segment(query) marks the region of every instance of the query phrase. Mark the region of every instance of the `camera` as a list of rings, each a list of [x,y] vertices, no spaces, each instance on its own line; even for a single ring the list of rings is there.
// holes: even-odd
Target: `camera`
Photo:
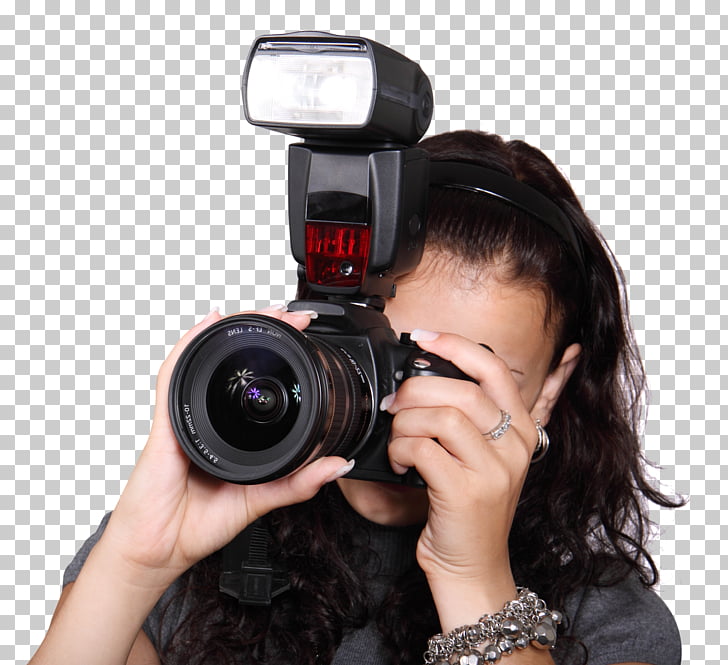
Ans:
[[[304,333],[277,319],[254,314],[243,314],[225,318],[202,332],[185,350],[176,367],[171,387],[173,421],[178,439],[190,458],[214,476],[238,483],[260,483],[286,475],[316,456],[339,455],[358,460],[351,478],[420,484],[415,473],[403,478],[393,474],[386,455],[391,416],[377,409],[382,397],[395,391],[400,383],[410,377],[432,375],[468,378],[450,363],[422,351],[404,335],[398,340],[383,312],[346,302],[294,301],[290,308],[315,308],[319,315]]]
[[[259,37],[251,48],[242,82],[245,116],[250,123],[304,138],[288,148],[288,208],[291,248],[307,298],[289,303],[289,310],[314,310],[319,315],[303,333],[278,319],[247,313],[223,319],[205,330],[187,346],[175,367],[169,393],[170,418],[179,443],[194,463],[217,478],[241,484],[260,483],[284,476],[318,456],[337,455],[358,460],[350,478],[422,485],[417,473],[393,474],[386,454],[392,416],[377,409],[382,398],[412,376],[433,375],[467,379],[454,365],[422,351],[404,335],[398,339],[383,311],[385,298],[395,297],[395,279],[417,267],[423,251],[430,166],[427,154],[414,146],[427,129],[432,115],[432,89],[420,67],[405,57],[371,40],[320,33],[294,33]]]

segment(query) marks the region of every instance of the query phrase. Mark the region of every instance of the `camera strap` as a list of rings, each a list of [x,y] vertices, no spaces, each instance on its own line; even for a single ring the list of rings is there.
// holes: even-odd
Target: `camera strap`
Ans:
[[[235,598],[243,605],[270,606],[272,599],[290,589],[290,583],[287,571],[284,567],[274,563],[270,557],[269,548],[272,540],[267,528],[259,518],[236,536],[223,550],[222,570],[219,582],[219,591]]]

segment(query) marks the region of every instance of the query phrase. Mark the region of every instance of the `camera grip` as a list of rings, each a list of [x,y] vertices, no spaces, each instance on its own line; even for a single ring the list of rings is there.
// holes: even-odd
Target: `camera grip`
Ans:
[[[434,376],[464,380],[475,381],[450,362],[434,354],[420,350],[415,350],[407,357],[402,376],[404,380],[416,376]]]

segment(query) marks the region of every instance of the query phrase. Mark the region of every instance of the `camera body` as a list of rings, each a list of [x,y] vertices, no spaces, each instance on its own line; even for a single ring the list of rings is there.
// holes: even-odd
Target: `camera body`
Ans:
[[[388,412],[379,410],[379,404],[384,397],[395,392],[404,380],[418,376],[438,376],[466,380],[473,380],[451,363],[433,354],[425,352],[409,339],[409,333],[402,333],[398,338],[392,329],[389,321],[383,313],[371,307],[363,307],[357,304],[299,300],[289,304],[289,310],[312,309],[318,313],[318,318],[312,321],[306,331],[308,335],[344,349],[357,363],[358,367],[366,376],[372,391],[372,412],[367,430],[358,442],[343,456],[356,459],[355,467],[347,476],[356,479],[425,486],[414,468],[402,475],[393,474],[387,453],[392,417]]]

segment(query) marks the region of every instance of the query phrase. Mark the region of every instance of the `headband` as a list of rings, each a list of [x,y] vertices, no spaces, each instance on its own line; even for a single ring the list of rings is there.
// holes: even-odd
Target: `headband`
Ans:
[[[572,223],[555,203],[533,188],[499,171],[469,163],[450,161],[430,161],[430,185],[467,190],[488,195],[499,199],[528,213],[545,224],[560,237],[570,252],[576,263],[582,278],[587,279],[586,264],[582,245]]]

